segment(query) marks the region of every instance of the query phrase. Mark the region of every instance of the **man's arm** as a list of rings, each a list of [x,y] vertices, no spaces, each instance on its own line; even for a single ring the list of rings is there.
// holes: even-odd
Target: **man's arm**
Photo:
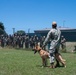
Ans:
[[[46,36],[44,43],[43,41],[43,46],[45,46],[48,42],[50,40],[51,34],[51,30],[50,30],[47,35],[47,38]]]

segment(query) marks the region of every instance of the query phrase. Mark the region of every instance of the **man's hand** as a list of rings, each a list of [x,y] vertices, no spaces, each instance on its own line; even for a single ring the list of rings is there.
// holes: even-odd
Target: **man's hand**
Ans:
[[[42,49],[45,49],[45,45],[42,45]]]

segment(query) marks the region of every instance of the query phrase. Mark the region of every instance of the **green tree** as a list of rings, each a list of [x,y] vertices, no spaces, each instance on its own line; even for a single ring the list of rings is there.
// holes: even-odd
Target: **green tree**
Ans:
[[[5,30],[4,25],[1,21],[0,23],[0,35],[5,33]]]
[[[0,29],[5,30],[4,26],[2,22],[0,22]]]
[[[17,31],[17,34],[20,35],[25,35],[26,34],[25,31],[21,30]]]

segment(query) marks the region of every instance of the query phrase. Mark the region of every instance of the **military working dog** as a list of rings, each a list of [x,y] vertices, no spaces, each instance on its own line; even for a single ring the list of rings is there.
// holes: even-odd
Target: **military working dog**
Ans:
[[[43,67],[47,66],[47,60],[49,57],[50,56],[48,51],[43,50],[37,43],[35,47],[33,50],[34,50],[34,55],[37,51],[38,52],[42,59],[42,66],[45,66]]]
[[[51,57],[50,56],[49,52],[41,48],[39,44],[36,44],[33,50],[34,50],[34,54],[38,52],[40,56],[42,59],[42,66],[45,67],[47,66],[47,59]],[[66,60],[62,58],[60,54],[58,54],[54,57],[61,63],[62,63],[63,66],[66,67],[65,62]]]

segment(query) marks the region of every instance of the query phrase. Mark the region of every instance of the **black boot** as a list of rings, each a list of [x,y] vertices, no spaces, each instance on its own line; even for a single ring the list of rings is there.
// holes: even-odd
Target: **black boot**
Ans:
[[[55,68],[58,67],[60,67],[60,64],[58,60],[56,58],[56,63]]]

